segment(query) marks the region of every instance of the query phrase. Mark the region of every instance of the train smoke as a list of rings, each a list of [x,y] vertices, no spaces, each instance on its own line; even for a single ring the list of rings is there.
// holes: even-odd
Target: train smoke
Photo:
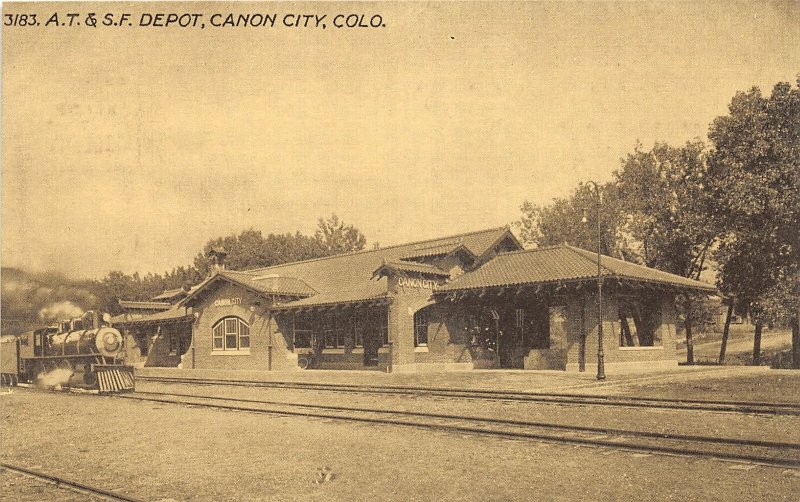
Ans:
[[[3,334],[16,335],[33,328],[41,326],[44,322],[80,315],[82,308],[90,308],[97,304],[97,298],[85,285],[69,279],[57,273],[31,273],[18,269],[2,267],[2,293],[0,297],[0,308]]]
[[[37,376],[36,383],[41,386],[48,387],[59,387],[66,384],[72,376],[74,372],[72,370],[64,368],[58,368],[46,373],[41,373]]]
[[[81,308],[70,301],[61,301],[52,303],[40,309],[38,315],[41,320],[45,322],[82,316],[84,312]]]

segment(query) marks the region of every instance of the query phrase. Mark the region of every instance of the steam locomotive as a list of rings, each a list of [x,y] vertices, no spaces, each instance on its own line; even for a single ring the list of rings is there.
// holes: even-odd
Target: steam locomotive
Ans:
[[[98,390],[102,393],[109,392],[132,391],[134,387],[133,367],[125,365],[124,339],[120,332],[109,325],[110,318],[95,311],[89,311],[80,317],[62,321],[59,325],[46,327],[27,332],[17,337],[3,337],[0,346],[0,370],[3,384],[14,385],[20,381],[48,386],[73,387]]]

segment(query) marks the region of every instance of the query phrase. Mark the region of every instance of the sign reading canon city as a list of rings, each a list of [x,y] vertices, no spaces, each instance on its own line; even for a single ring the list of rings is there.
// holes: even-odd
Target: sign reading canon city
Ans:
[[[414,278],[399,277],[398,280],[398,286],[405,287],[412,287],[417,288],[432,289],[437,283],[435,280]]]
[[[217,307],[239,305],[243,302],[241,297],[234,297],[232,298],[224,298],[218,299],[214,301],[214,306]]]

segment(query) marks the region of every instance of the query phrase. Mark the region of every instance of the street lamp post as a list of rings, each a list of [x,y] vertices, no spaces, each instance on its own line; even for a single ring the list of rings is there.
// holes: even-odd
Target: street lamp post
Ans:
[[[586,183],[593,187],[596,197],[597,239],[597,295],[598,299],[597,304],[598,341],[597,366],[597,380],[604,380],[606,377],[604,367],[603,332],[603,306],[602,297],[603,281],[601,263],[601,228],[600,224],[602,197],[599,187],[593,180]],[[586,210],[584,209],[583,223],[587,223]]]

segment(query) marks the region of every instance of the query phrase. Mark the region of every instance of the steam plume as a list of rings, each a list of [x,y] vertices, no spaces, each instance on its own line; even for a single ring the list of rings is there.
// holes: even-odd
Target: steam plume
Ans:
[[[69,301],[62,301],[52,303],[40,309],[38,313],[39,317],[42,321],[51,321],[61,319],[77,317],[81,316],[85,312],[80,307]]]
[[[41,386],[50,387],[62,386],[66,384],[73,374],[72,370],[64,368],[58,368],[46,373],[41,373],[37,376],[36,383]]]

